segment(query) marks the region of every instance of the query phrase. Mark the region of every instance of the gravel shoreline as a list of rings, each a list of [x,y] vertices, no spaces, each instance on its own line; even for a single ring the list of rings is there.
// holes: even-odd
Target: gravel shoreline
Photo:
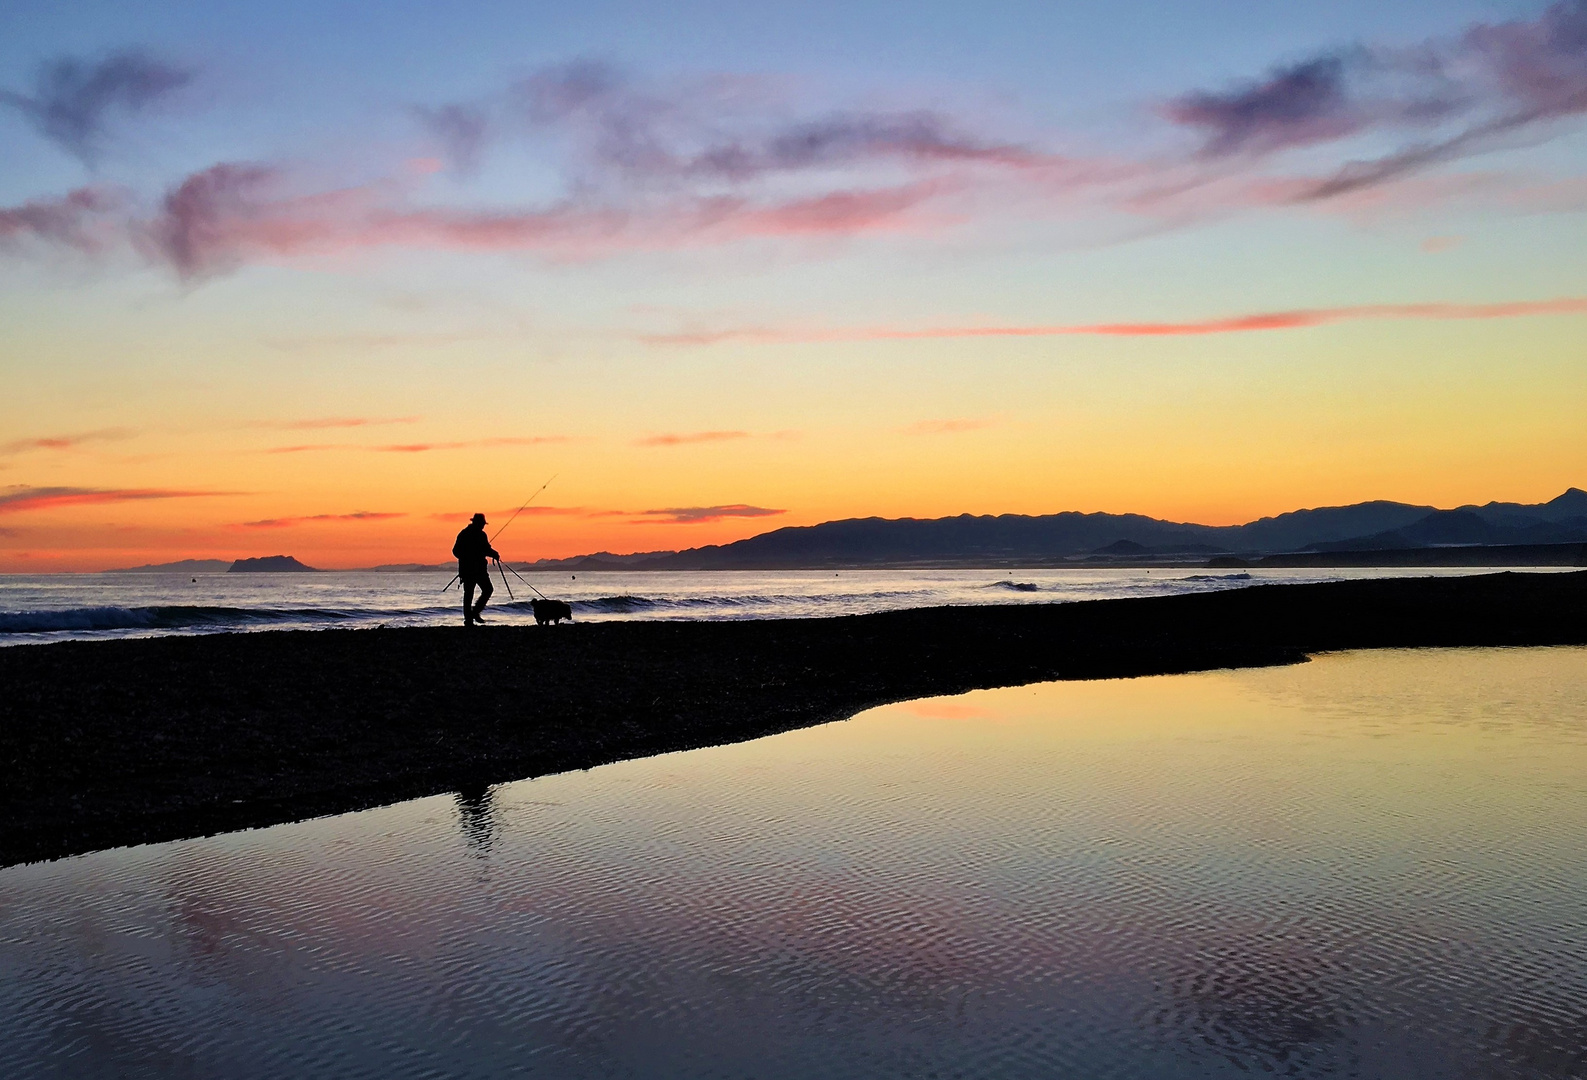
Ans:
[[[1260,586],[1210,594],[1043,605],[936,608],[837,618],[732,622],[633,622],[558,626],[287,631],[0,648],[0,865],[56,858],[85,851],[266,825],[664,752],[738,741],[845,717],[885,702],[1055,679],[1094,679],[1295,663],[1318,651],[1387,647],[1587,644],[1587,573],[1504,574]]]

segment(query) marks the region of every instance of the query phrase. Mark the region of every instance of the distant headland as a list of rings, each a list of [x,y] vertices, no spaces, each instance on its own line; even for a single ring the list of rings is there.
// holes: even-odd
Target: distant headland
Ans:
[[[263,557],[238,559],[234,561],[227,572],[232,573],[310,572],[319,572],[314,568],[303,564],[294,557],[285,555],[274,555]]]

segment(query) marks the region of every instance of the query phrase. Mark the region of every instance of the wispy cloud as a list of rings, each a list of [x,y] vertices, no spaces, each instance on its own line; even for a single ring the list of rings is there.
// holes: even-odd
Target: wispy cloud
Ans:
[[[126,238],[126,228],[116,215],[123,207],[123,201],[117,192],[101,187],[86,187],[74,190],[59,198],[35,200],[12,207],[0,208],[0,248],[19,249],[29,241],[47,248],[62,248],[88,254],[109,250]]]
[[[390,453],[421,453],[434,451],[460,449],[478,444],[467,442],[436,442],[426,443],[391,444],[367,448],[377,452]]]
[[[574,437],[565,435],[491,437],[473,440],[422,442],[374,445],[343,443],[296,444],[267,448],[260,452],[268,454],[284,454],[329,451],[360,451],[384,453],[417,453],[474,448],[493,448],[560,444],[572,441]]]
[[[485,109],[474,103],[453,103],[435,107],[417,106],[413,111],[422,128],[436,141],[454,172],[465,175],[476,172],[489,137],[491,124]]]
[[[1168,120],[1203,134],[1205,156],[1258,154],[1337,141],[1371,130],[1412,133],[1411,141],[1388,153],[1348,163],[1301,195],[1304,200],[1328,199],[1382,183],[1435,164],[1496,148],[1509,136],[1526,132],[1545,133],[1548,122],[1587,113],[1587,0],[1561,0],[1534,19],[1475,24],[1457,37],[1432,39],[1409,49],[1363,44],[1323,53],[1222,91],[1195,91],[1166,102],[1161,111]]]
[[[421,417],[415,416],[381,418],[371,417],[328,417],[288,420],[275,420],[255,421],[249,426],[282,430],[309,430],[343,428],[352,428],[398,424],[409,424],[417,422]]]
[[[130,438],[134,432],[125,428],[108,428],[87,432],[21,439],[0,445],[0,454],[14,454],[39,450],[65,450],[74,449],[86,443]]]
[[[113,116],[140,114],[193,80],[193,71],[137,50],[122,50],[92,61],[62,56],[39,68],[32,94],[0,90],[0,102],[20,111],[42,135],[84,161],[92,163],[100,153]]]
[[[192,283],[249,265],[402,248],[419,251],[524,252],[567,261],[778,240],[825,252],[833,240],[884,234],[936,235],[977,223],[1021,219],[1138,222],[1143,216],[1165,228],[1255,208],[1322,205],[1346,210],[1365,192],[1398,188],[1435,166],[1520,141],[1540,141],[1564,129],[1559,121],[1587,114],[1587,0],[1562,0],[1532,19],[1485,23],[1409,46],[1362,43],[1326,49],[1231,85],[1176,94],[1159,104],[1161,149],[1129,158],[1059,153],[1061,131],[1037,140],[999,138],[985,119],[922,108],[813,108],[757,79],[722,75],[669,83],[587,60],[552,66],[476,100],[413,107],[424,141],[462,176],[474,171],[494,139],[528,139],[559,177],[559,188],[538,201],[494,206],[437,202],[429,165],[392,167],[386,176],[343,186],[325,183],[326,170],[268,162],[222,161],[174,180],[157,202],[109,188],[89,188],[0,209],[0,246],[25,251],[133,252]],[[190,72],[128,51],[95,63],[60,60],[42,73],[36,90],[3,97],[76,153],[90,155],[113,115],[144,110],[187,82]],[[1577,206],[1579,197],[1566,189],[1536,195],[1531,209]],[[1307,176],[1276,173],[1297,149],[1307,150]]]
[[[739,430],[713,430],[684,433],[664,433],[647,436],[634,440],[635,445],[645,447],[662,447],[739,440],[753,437],[750,432]]]
[[[395,453],[419,453],[431,451],[473,448],[494,448],[520,446],[534,446],[569,442],[572,437],[560,435],[542,436],[508,437],[494,437],[475,440],[425,443],[396,444],[367,447],[372,451]]]
[[[662,334],[640,335],[640,340],[656,345],[701,346],[737,341],[771,344],[789,344],[838,341],[874,341],[970,338],[1091,336],[1114,337],[1151,337],[1192,336],[1292,329],[1363,320],[1479,320],[1587,313],[1587,297],[1566,297],[1548,300],[1487,303],[1434,303],[1378,304],[1272,311],[1192,321],[1067,324],[942,326],[921,328],[880,326],[831,329],[786,329],[755,327]]]
[[[358,511],[358,512],[339,514],[323,514],[264,519],[234,524],[226,527],[247,530],[288,528],[310,523],[383,521],[408,516],[402,512],[380,512]]]
[[[1024,168],[1050,165],[1059,160],[1023,145],[978,137],[939,112],[921,109],[901,111],[841,110],[818,116],[786,116],[740,79],[712,78],[674,86],[648,84],[613,66],[590,60],[548,67],[517,84],[509,98],[535,124],[570,134],[599,182],[621,181],[644,185],[700,181],[741,183],[772,175],[838,169],[882,161],[922,164],[975,164]]]
[[[646,510],[634,516],[642,521],[665,524],[696,524],[714,522],[730,518],[757,518],[774,516],[786,513],[784,509],[771,509],[742,504],[731,504],[705,507],[682,507]]]
[[[910,435],[929,435],[956,434],[984,429],[995,425],[996,421],[988,418],[948,418],[940,419],[924,420],[903,428],[902,433]]]
[[[241,494],[227,491],[156,489],[147,488],[131,489],[110,489],[71,487],[37,487],[21,485],[0,489],[0,514],[40,510],[68,506],[169,499],[223,496]]]
[[[1195,91],[1167,103],[1163,111],[1168,120],[1202,131],[1206,137],[1205,152],[1218,155],[1253,149],[1268,150],[1339,137],[1359,129],[1365,121],[1353,110],[1344,86],[1344,61],[1338,56],[1324,56],[1282,68],[1262,80],[1220,93]]]
[[[682,195],[666,201],[641,205],[608,205],[573,199],[533,209],[483,210],[412,206],[400,184],[373,185],[326,191],[296,192],[289,174],[269,166],[225,162],[188,177],[168,194],[154,219],[128,225],[143,252],[189,281],[217,275],[254,261],[357,252],[386,247],[465,251],[524,251],[571,258],[587,258],[632,251],[718,245],[753,237],[847,235],[908,227],[911,213],[942,190],[938,184],[916,183],[846,188],[808,197],[756,199],[734,194]]]
[[[741,91],[741,81],[716,78],[685,86],[651,86],[607,66],[579,62],[546,69],[489,101],[418,107],[413,115],[458,172],[471,171],[494,132],[514,129],[551,137],[562,150],[566,194],[536,205],[489,208],[424,205],[416,197],[424,182],[410,170],[370,183],[330,189],[304,179],[312,173],[265,162],[224,161],[175,182],[152,213],[81,195],[3,210],[14,231],[49,242],[87,247],[88,237],[120,230],[122,241],[191,282],[255,262],[347,253],[393,246],[425,250],[536,252],[559,258],[593,258],[628,252],[720,245],[761,237],[840,237],[911,228],[939,228],[947,217],[923,214],[927,205],[963,189],[965,171],[1040,172],[1047,182],[1076,163],[1019,144],[971,135],[966,126],[929,110],[880,111],[852,109],[811,116]]]
[[[296,444],[267,448],[261,452],[267,454],[287,454],[325,451],[356,448],[341,444]]]

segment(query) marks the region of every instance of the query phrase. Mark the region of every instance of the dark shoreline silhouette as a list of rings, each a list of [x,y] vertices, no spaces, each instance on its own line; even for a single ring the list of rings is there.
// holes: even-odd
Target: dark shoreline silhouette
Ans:
[[[1296,663],[1312,652],[1351,648],[1587,644],[1587,573],[1503,573],[1494,575],[1259,586],[1208,594],[1062,604],[936,608],[827,619],[579,624],[565,626],[289,631],[42,645],[0,650],[0,755],[7,783],[0,786],[0,865],[294,820],[664,752],[743,740],[844,717],[884,702],[1055,679],[1092,679]]]

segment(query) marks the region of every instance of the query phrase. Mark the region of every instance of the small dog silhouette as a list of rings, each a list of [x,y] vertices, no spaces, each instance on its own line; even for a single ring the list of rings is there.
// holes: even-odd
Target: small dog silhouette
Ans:
[[[532,603],[532,611],[537,624],[542,626],[548,623],[554,624],[563,619],[572,620],[572,609],[567,603],[555,600],[543,599],[534,599]]]

